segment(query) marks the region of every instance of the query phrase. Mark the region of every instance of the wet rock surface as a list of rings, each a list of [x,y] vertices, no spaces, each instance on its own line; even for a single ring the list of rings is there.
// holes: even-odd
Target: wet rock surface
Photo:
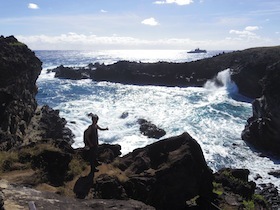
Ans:
[[[158,139],[164,136],[166,133],[163,129],[159,128],[154,124],[144,119],[138,119],[138,124],[140,124],[140,131],[141,133],[149,138],[154,138]]]

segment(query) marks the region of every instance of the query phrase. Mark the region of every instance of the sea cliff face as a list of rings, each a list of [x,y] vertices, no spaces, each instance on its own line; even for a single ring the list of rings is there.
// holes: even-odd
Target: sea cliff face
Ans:
[[[0,112],[0,132],[1,150],[7,150],[18,144],[22,143],[27,127],[37,107],[35,96],[37,92],[36,81],[41,71],[41,62],[27,46],[19,42],[13,37],[5,37],[1,36],[0,39]]]
[[[279,90],[280,72],[280,60],[278,62],[268,67],[266,73],[265,77],[261,80],[262,92],[262,96],[254,100],[252,105],[253,111],[253,116],[247,120],[247,124],[244,129],[242,133],[242,138],[246,141],[262,149],[276,153],[278,155],[280,155],[280,94]]]

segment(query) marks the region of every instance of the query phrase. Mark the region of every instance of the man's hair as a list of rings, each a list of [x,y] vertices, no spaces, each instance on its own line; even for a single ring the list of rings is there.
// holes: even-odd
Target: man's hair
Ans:
[[[92,121],[98,121],[99,119],[98,115],[91,113],[90,113],[86,115],[92,118]]]

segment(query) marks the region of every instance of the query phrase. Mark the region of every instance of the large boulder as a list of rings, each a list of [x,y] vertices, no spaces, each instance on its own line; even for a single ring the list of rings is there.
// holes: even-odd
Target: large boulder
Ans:
[[[41,71],[41,62],[27,46],[17,41],[13,36],[5,37],[1,36],[0,39],[0,150],[7,150],[11,148],[15,145],[20,144],[23,140],[23,136],[25,135],[26,129],[37,107],[35,96],[37,92],[36,81]]]
[[[41,176],[45,176],[46,181],[51,183],[52,185],[57,186],[61,186],[64,182],[65,181],[67,176],[67,172],[69,168],[69,164],[72,159],[72,154],[62,151],[58,149],[48,148],[47,146],[44,148],[32,157],[32,161],[31,162],[33,167],[41,169],[42,173]]]
[[[269,67],[267,69],[265,77],[262,79],[261,84],[263,89],[262,93],[263,95],[255,100],[252,105],[253,111],[253,116],[249,118],[245,127],[242,133],[242,139],[260,148],[280,154],[280,94],[279,90],[280,72],[280,61]]]
[[[137,149],[130,153],[116,160],[113,164],[124,172],[128,178],[128,179],[122,183],[126,195],[131,198],[142,201],[147,204],[156,207],[156,209],[184,209],[186,206],[186,201],[196,196],[199,196],[204,199],[208,200],[212,200],[212,185],[213,177],[212,172],[207,165],[204,158],[203,153],[198,143],[187,133],[183,133],[182,135],[162,140],[147,146],[143,148]],[[99,177],[99,181],[101,184],[102,177]],[[123,189],[117,186],[116,189]]]

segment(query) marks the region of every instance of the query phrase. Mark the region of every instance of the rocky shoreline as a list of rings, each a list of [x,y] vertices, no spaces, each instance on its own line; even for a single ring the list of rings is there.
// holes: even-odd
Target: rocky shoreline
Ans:
[[[89,177],[88,148],[72,149],[71,144],[73,140],[73,134],[67,127],[66,120],[59,117],[59,111],[47,106],[38,107],[35,98],[37,91],[36,82],[41,70],[41,62],[27,46],[19,42],[13,37],[6,37],[0,36],[0,103],[0,163],[1,169],[0,190],[0,205],[6,209],[50,208],[59,209],[108,209],[112,208],[123,209],[248,209],[251,205],[252,209],[276,209],[280,204],[280,200],[276,186],[264,184],[263,189],[256,188],[256,184],[248,179],[249,171],[245,169],[223,169],[215,173],[208,167],[199,144],[186,132],[180,135],[161,140],[145,147],[137,149],[121,158],[120,145],[100,144],[98,157],[100,162],[99,171],[94,174],[94,180]],[[142,80],[149,84],[153,82],[160,85],[180,85],[184,84],[197,86],[202,85],[206,78],[213,78],[218,71],[230,68],[237,84],[241,85],[246,96],[263,97],[255,101],[254,115],[246,127],[244,133],[248,141],[258,130],[250,128],[263,119],[269,127],[265,127],[268,131],[272,131],[273,147],[278,146],[276,131],[279,127],[278,121],[279,96],[276,90],[279,72],[279,47],[271,48],[252,49],[231,54],[224,54],[200,61],[182,64],[163,63],[151,64],[145,64],[122,61],[112,65],[91,65],[83,70],[79,69],[73,74],[76,79],[91,78],[98,80],[117,78],[119,82],[143,84]],[[164,131],[150,123],[142,119],[138,121],[144,128],[143,133],[148,130],[147,134],[152,137],[165,135]],[[243,82],[244,75],[254,85],[250,88]],[[64,72],[62,65],[57,71],[62,75],[72,68]],[[262,140],[265,133],[259,132],[258,143]],[[174,68],[179,70],[174,74],[169,71]],[[263,84],[259,86],[258,81],[264,77]],[[269,151],[271,147],[263,147],[263,144],[258,144]],[[251,68],[256,70],[252,75]],[[166,78],[176,79],[171,81]],[[113,77],[117,73],[119,77]]]
[[[62,65],[48,71],[56,72],[55,76],[59,78],[70,79],[92,79],[96,81],[109,81],[127,84],[148,85],[178,86],[183,87],[188,87],[193,86],[200,87],[204,85],[206,81],[212,79],[220,72],[226,69],[230,69],[232,79],[237,85],[239,89],[239,93],[250,98],[260,97],[262,94],[262,86],[258,83],[266,75],[266,69],[279,62],[280,50],[280,46],[270,47],[255,48],[227,53],[220,54],[213,57],[186,63],[170,63],[166,62],[148,63],[123,61],[119,61],[113,64],[107,65],[97,63],[93,64],[90,64],[86,67],[79,68],[75,67],[65,67]]]

